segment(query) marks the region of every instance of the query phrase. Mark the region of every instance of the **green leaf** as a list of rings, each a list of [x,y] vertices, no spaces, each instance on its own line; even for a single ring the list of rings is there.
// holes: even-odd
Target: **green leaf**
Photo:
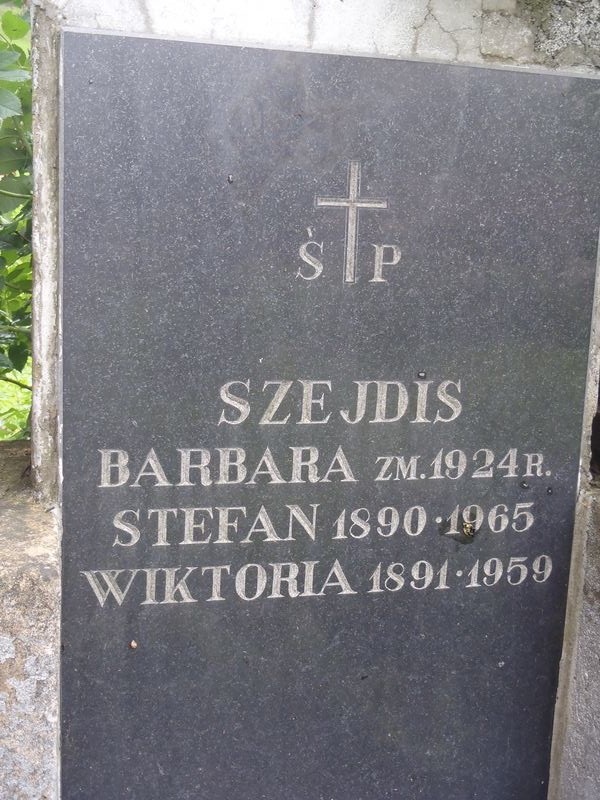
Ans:
[[[30,79],[30,75],[27,71],[19,69],[12,70],[0,70],[0,81],[15,82],[26,81]]]
[[[15,439],[27,437],[29,433],[28,426],[31,401],[31,392],[12,383],[7,382],[1,378],[15,378],[21,383],[29,386],[31,382],[31,359],[20,374],[5,371],[0,372],[0,440]]]
[[[32,282],[31,278],[27,279],[20,279],[14,282],[10,280],[10,287],[4,287],[7,289],[12,289],[10,290],[19,294],[31,293],[32,287]]]
[[[31,370],[31,244],[31,176],[23,173],[31,173],[31,88],[29,55],[30,45],[30,28],[26,19],[19,17],[23,3],[19,0],[12,0],[7,11],[7,4],[0,2],[0,126],[0,440],[21,438],[29,435],[28,424],[32,393],[19,387],[19,383],[30,384]]]
[[[5,290],[5,305],[11,314],[13,314],[15,317],[22,312],[25,308],[29,306],[31,302],[31,298],[30,294],[22,293],[8,297],[8,294]],[[17,325],[19,320],[14,320]]]
[[[6,350],[16,339],[16,335],[9,331],[2,330],[1,323],[0,325],[0,347]]]
[[[21,372],[28,360],[28,349],[25,343],[12,344],[8,351],[8,356],[16,371]]]
[[[14,287],[11,291],[21,294],[31,293],[32,287],[32,282],[31,277],[27,279],[20,279],[16,282],[10,281],[10,287],[5,287],[8,289]]]
[[[0,146],[0,175],[5,175],[16,170],[21,170],[28,164],[28,155],[25,151],[16,149],[9,146]]]
[[[8,213],[29,200],[30,200],[32,192],[32,178],[28,175],[20,176],[6,176],[0,180],[0,214],[4,215]]]
[[[19,60],[20,54],[16,52],[12,51],[2,51],[0,54],[0,69],[4,69]]]
[[[7,271],[11,280],[14,278],[26,276],[31,276],[31,256],[28,255],[18,260],[18,262],[13,264]]]
[[[0,88],[0,120],[3,120],[7,118],[16,116],[22,113],[22,108],[20,99],[13,93],[3,88]]]
[[[7,11],[2,17],[1,23],[3,32],[9,40],[14,41],[23,38],[29,31],[29,24],[24,19],[9,11]]]
[[[0,230],[0,252],[8,250],[14,250],[16,254],[15,258],[17,258],[19,248],[23,246],[24,242],[18,234],[7,234]]]
[[[15,248],[13,249],[8,249],[2,250],[2,252],[6,265],[10,266],[19,260],[19,251]]]

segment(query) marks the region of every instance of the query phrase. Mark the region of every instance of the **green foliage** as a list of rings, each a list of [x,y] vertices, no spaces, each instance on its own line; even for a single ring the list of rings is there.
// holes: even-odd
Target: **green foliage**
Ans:
[[[0,439],[26,438],[29,434],[29,418],[31,399],[31,312],[32,288],[31,231],[32,190],[31,95],[30,28],[26,13],[15,13],[21,3],[11,3],[11,10],[5,10],[0,19]]]
[[[15,384],[4,381],[0,393],[0,440],[12,440],[26,438],[29,433],[29,418],[31,403],[31,393],[28,389],[24,389]],[[15,372],[9,373],[9,376],[28,385],[31,379],[31,360],[20,373]]]

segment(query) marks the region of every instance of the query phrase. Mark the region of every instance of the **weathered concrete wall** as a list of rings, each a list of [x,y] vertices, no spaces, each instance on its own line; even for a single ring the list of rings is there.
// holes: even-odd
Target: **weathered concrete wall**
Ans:
[[[58,542],[53,510],[34,502],[29,482],[30,449],[28,445],[4,443],[0,447],[0,799],[5,800],[53,800],[56,796],[56,751],[58,708],[59,583]]]
[[[58,397],[58,231],[58,35],[61,25],[208,40],[466,62],[557,68],[590,73],[600,67],[600,0],[256,0],[32,0],[34,16],[35,123],[35,219],[34,224],[35,276],[35,378],[33,472],[38,494],[49,505],[58,495],[57,419]],[[8,630],[13,644],[0,645],[0,682],[25,681],[38,693],[32,706],[20,705],[16,694],[11,696],[9,732],[17,741],[6,760],[0,749],[0,799],[55,800],[56,751],[47,743],[55,734],[58,586],[54,578],[42,583],[42,576],[56,569],[57,543],[49,516],[21,497],[17,502],[21,510],[6,515],[8,535],[0,536],[0,563],[6,562],[9,576],[0,588],[0,603],[34,609],[44,624],[29,623],[26,615],[20,630],[15,613],[6,618],[16,627],[8,628],[0,616],[0,637]],[[597,534],[600,512],[584,468],[578,528],[573,556],[573,576],[556,725],[551,800],[596,800],[600,795],[600,774],[595,717],[600,719],[600,695],[597,673],[598,654],[600,549]],[[585,418],[584,443],[588,442],[597,389],[591,376]],[[589,375],[597,375],[598,351],[595,347]],[[21,560],[10,554],[18,546],[23,555]],[[31,549],[32,537],[39,539],[37,552]],[[37,665],[46,664],[44,680]],[[584,451],[583,464],[589,463],[589,451]]]

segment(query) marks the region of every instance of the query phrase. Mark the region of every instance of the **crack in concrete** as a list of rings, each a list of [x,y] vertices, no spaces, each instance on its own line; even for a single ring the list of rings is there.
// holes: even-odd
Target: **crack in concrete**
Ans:
[[[458,54],[460,48],[458,43],[452,31],[446,29],[441,23],[433,10],[431,10],[430,14],[433,19],[441,30],[448,35],[456,47],[456,51],[453,58],[456,58]],[[455,30],[460,30],[459,28]]]
[[[418,45],[421,31],[424,27],[429,19],[432,12],[431,8],[431,4],[432,0],[428,0],[427,4],[425,8],[425,13],[423,18],[421,22],[417,25],[413,27],[413,29],[415,36],[412,46],[411,51],[413,55],[416,55],[418,51]]]
[[[69,0],[63,0],[63,2],[59,2],[48,0],[31,0],[31,8],[33,13],[42,13],[51,21],[57,21],[65,18],[64,10]]]
[[[309,4],[309,13],[307,25],[307,36],[309,48],[312,48],[314,43],[316,23],[316,18],[318,7],[318,0],[308,0]]]
[[[412,49],[413,54],[418,54],[420,37],[423,29],[429,20],[433,20],[440,30],[444,33],[449,36],[455,48],[455,52],[452,59],[456,59],[460,50],[460,46],[453,33],[454,32],[443,27],[432,8],[432,4],[433,0],[429,0],[426,9],[427,12],[422,22],[413,29],[416,34]],[[469,28],[454,29],[457,30],[473,30]]]
[[[153,23],[151,14],[148,8],[145,0],[137,0],[138,4],[138,9],[143,21],[145,26],[149,32],[154,32],[153,27]]]

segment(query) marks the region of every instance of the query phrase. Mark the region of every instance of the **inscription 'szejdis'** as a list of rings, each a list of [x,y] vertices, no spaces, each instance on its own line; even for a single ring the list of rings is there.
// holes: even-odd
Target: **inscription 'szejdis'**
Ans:
[[[595,81],[555,75],[66,32],[63,41],[62,249],[63,471],[61,742],[63,800],[233,800],[546,800],[552,721],[567,589],[600,211]]]

